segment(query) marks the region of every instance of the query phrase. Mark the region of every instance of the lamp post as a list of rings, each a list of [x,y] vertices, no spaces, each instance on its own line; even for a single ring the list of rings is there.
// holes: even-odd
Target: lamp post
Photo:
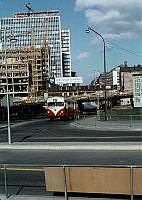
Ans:
[[[7,59],[6,44],[6,30],[2,30],[4,31],[4,58],[5,62],[6,76],[6,95],[7,99],[6,97],[7,103],[7,113],[8,127],[8,143],[11,144],[11,134],[10,119],[10,111],[9,98],[8,83],[8,72]]]
[[[89,26],[87,30],[85,30],[86,33],[90,33],[92,31],[93,32],[101,38],[103,42],[103,47],[105,48],[103,48],[104,62],[104,73],[105,79],[104,84],[104,88],[105,96],[104,94],[105,104],[105,121],[107,121],[107,112],[106,97],[106,54],[105,50],[106,46],[105,41],[102,35],[90,27]]]
[[[8,37],[10,41],[16,41],[18,40],[14,38],[10,38],[12,37],[10,36],[7,37],[6,35],[7,29],[1,29],[0,31],[3,31],[4,35],[3,39],[4,41],[4,60],[6,72],[6,96],[7,112],[8,128],[8,144],[9,144],[13,143],[11,141],[11,133],[10,118],[10,107],[9,96],[9,92],[8,83],[9,85],[8,80],[8,72],[7,57],[7,49],[6,44],[6,40]]]

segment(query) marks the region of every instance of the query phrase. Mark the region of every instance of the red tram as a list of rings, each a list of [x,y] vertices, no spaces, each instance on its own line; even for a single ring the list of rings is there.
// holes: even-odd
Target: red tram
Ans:
[[[55,118],[66,119],[78,119],[79,116],[78,107],[77,101],[70,99],[65,99],[64,97],[60,97],[56,96],[57,97],[49,97],[47,101],[47,105],[45,106],[44,106],[46,110],[46,116],[52,120],[57,119]]]

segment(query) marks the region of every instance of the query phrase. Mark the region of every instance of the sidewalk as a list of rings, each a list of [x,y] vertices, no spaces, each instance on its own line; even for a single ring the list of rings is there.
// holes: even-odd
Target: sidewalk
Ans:
[[[134,121],[128,120],[122,120],[112,121],[114,120],[103,121],[97,120],[97,119],[96,115],[95,117],[88,117],[83,119],[77,120],[71,123],[71,125],[77,128],[80,128],[94,130],[103,130],[124,131],[142,131],[142,121],[140,120],[132,120]]]
[[[65,197],[58,197],[54,196],[54,197],[43,196],[39,196],[35,197],[36,196],[29,196],[23,195],[19,196],[21,195],[17,196],[19,195],[15,196],[13,195],[8,198],[10,200],[65,200]],[[93,199],[98,200],[116,200],[118,199],[110,198],[100,198],[94,197],[96,198],[79,197],[68,197],[68,200],[95,200]],[[6,200],[7,198],[3,195],[0,195],[0,200]],[[123,200],[125,200],[124,198]]]

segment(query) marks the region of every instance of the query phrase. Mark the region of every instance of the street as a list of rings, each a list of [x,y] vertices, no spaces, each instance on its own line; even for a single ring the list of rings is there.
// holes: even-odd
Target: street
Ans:
[[[49,166],[94,166],[138,166],[142,166],[142,160],[141,151],[125,151],[117,150],[113,151],[109,150],[106,151],[98,150],[32,150],[6,149],[4,150],[0,149],[0,193],[3,194],[5,193],[4,182],[5,184],[4,173],[4,168],[6,168],[7,181],[8,189],[9,194],[26,195],[26,194],[33,195],[50,195],[46,191],[45,186],[45,182],[44,167]],[[118,142],[120,141],[125,144],[124,140],[125,141],[130,142],[140,142],[142,137],[141,131],[137,132],[133,131],[129,132],[128,131],[94,130],[88,130],[77,128],[70,125],[71,121],[61,121],[57,120],[52,122],[46,119],[38,119],[40,120],[26,121],[12,122],[11,130],[12,138],[12,142],[14,143],[18,142],[18,144],[25,142],[31,142],[38,145],[39,144],[35,142],[47,142],[51,143],[62,142],[88,142],[91,144],[90,142],[104,142]],[[3,128],[5,129],[0,129],[0,138],[1,142],[7,142],[7,128]],[[107,195],[103,196],[107,198]]]
[[[44,150],[0,150],[0,163],[1,165],[6,164],[10,166],[14,166],[15,167],[17,165],[21,167],[25,165],[37,166],[60,165],[142,165],[142,155],[141,157],[142,152],[140,151],[106,151],[84,150],[62,150],[58,151]]]
[[[142,132],[140,131],[126,131],[120,130],[122,131],[106,130],[107,129],[101,130],[92,130],[82,129],[71,126],[71,121],[59,121],[61,120],[50,121],[47,119],[38,119],[40,120],[25,121],[15,122],[11,122],[11,132],[12,142],[138,142],[142,141]],[[3,128],[5,129],[0,129],[0,142],[7,142],[7,128]]]

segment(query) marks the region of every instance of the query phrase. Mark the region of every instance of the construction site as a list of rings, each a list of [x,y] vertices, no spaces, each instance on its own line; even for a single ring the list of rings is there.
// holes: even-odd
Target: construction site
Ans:
[[[7,85],[6,80],[8,76],[8,88],[9,94],[13,97],[36,97],[41,95],[42,91],[46,91],[47,87],[48,75],[48,49],[46,48],[42,48],[38,49],[30,48],[31,49],[23,50],[11,50],[7,51],[7,68],[6,70],[5,64],[1,64],[6,61],[3,61],[3,55],[1,51],[0,54],[0,61],[1,59],[0,68],[0,94],[2,97],[6,91],[6,89]]]

